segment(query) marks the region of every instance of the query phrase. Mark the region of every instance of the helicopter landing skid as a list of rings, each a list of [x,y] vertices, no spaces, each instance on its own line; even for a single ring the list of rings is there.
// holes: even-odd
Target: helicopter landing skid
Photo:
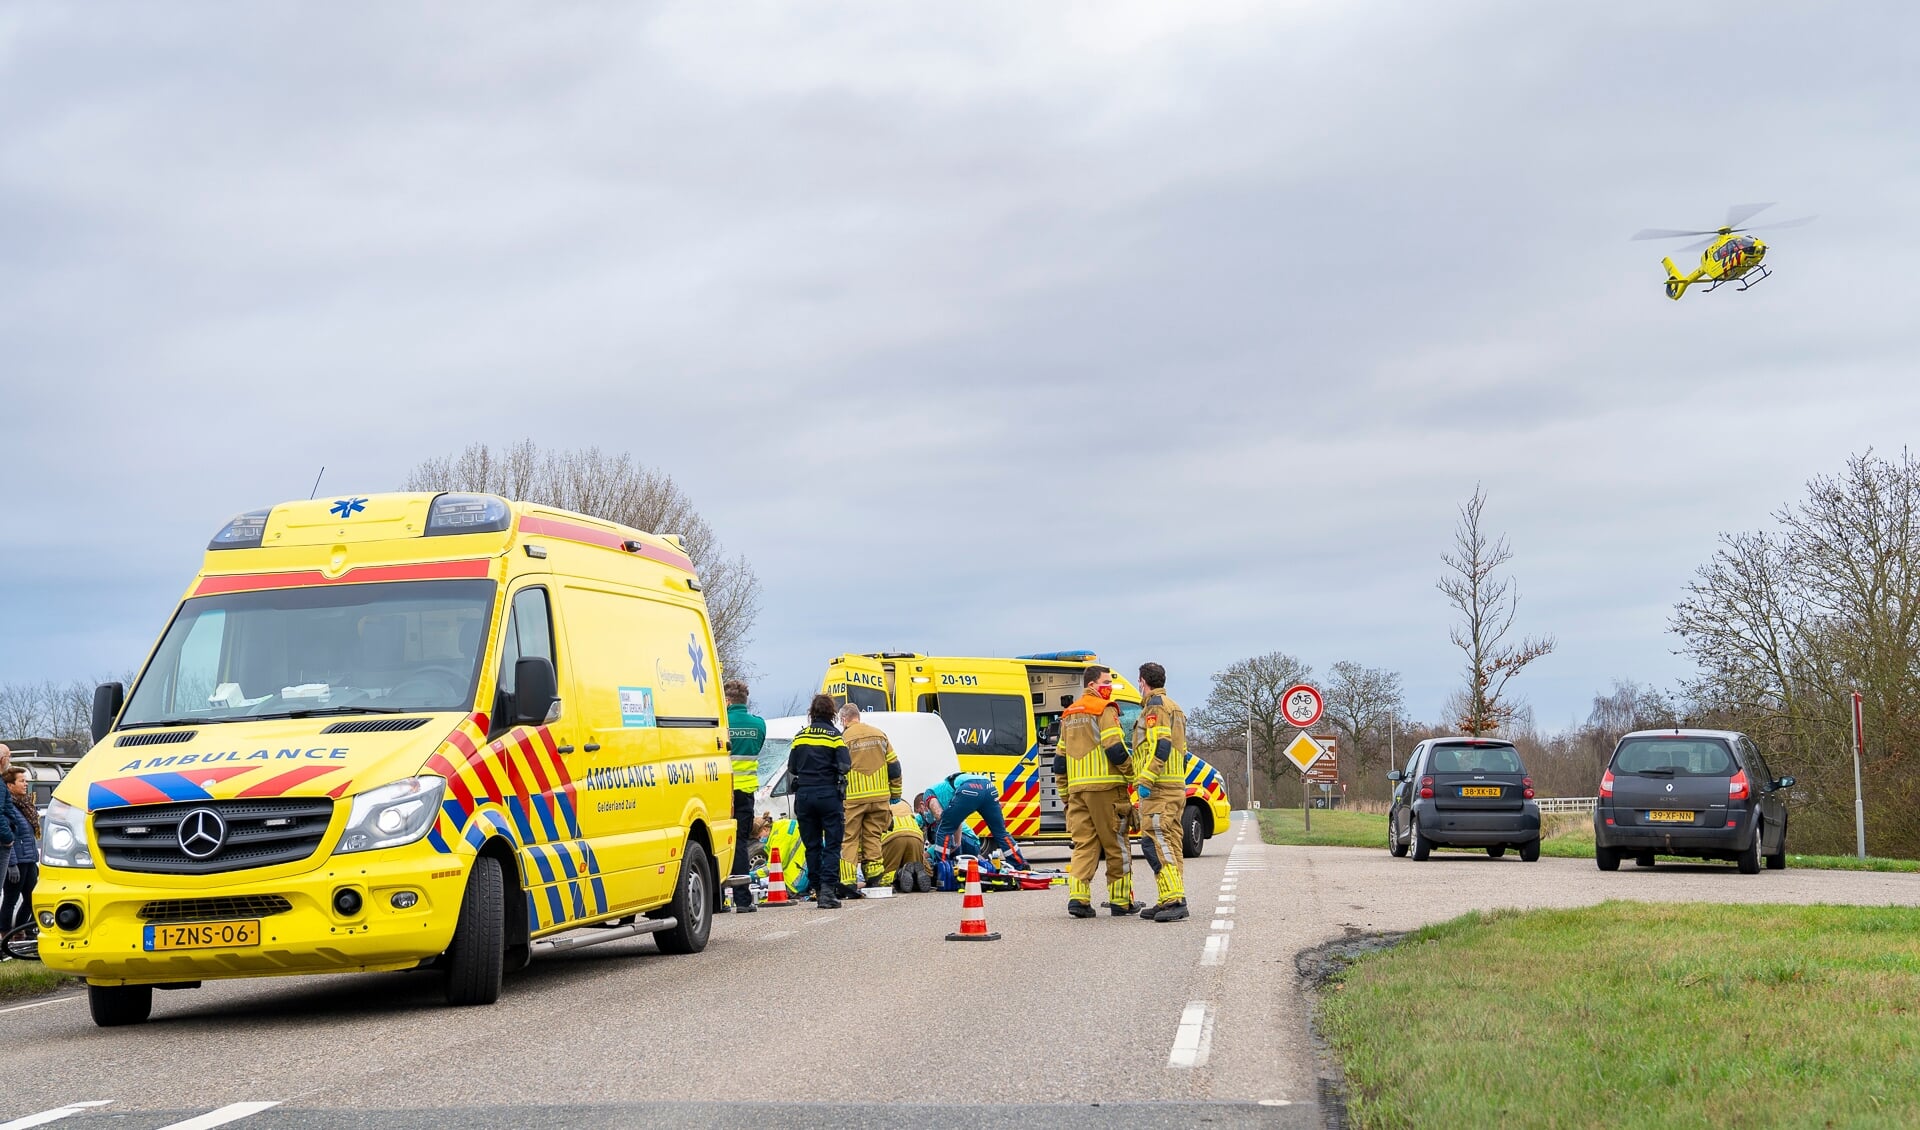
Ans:
[[[1761,264],[1737,277],[1714,280],[1711,284],[1704,288],[1704,293],[1711,293],[1725,285],[1737,283],[1736,291],[1745,291],[1771,275],[1771,269],[1765,265]]]

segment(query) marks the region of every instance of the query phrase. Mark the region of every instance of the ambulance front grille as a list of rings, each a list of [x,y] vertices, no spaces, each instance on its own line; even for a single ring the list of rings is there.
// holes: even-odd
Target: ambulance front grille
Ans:
[[[318,849],[332,818],[333,800],[323,797],[246,800],[217,800],[110,808],[93,813],[94,835],[107,866],[120,871],[166,874],[212,874],[306,860]],[[187,852],[182,842],[182,822],[203,810],[210,810],[224,827],[218,847],[200,859]],[[189,833],[205,830],[198,821]]]
[[[252,896],[208,897],[149,901],[141,907],[137,915],[145,921],[159,923],[232,920],[261,918],[288,912],[292,908],[289,900],[279,895],[256,895]]]

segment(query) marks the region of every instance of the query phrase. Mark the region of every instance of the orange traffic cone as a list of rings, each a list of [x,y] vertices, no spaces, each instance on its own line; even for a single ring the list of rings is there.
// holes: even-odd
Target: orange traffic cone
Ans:
[[[768,870],[768,894],[762,905],[769,907],[789,907],[797,904],[790,899],[784,875],[779,848],[770,848]]]
[[[988,933],[977,858],[969,856],[962,917],[958,932],[946,934],[946,941],[990,941],[1001,940],[999,933]]]

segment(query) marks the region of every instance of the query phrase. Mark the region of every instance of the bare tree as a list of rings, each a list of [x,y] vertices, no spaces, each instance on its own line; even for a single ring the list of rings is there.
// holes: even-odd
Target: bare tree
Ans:
[[[648,531],[679,535],[701,578],[721,667],[729,674],[750,674],[744,651],[759,610],[760,586],[752,567],[743,556],[727,556],[717,536],[670,474],[638,463],[628,453],[609,454],[597,449],[544,451],[529,439],[498,451],[483,442],[470,445],[458,455],[424,459],[408,475],[401,489],[413,491],[453,490],[495,493],[517,500],[556,506]]]
[[[37,683],[15,683],[0,685],[0,739],[50,739],[83,751],[91,746],[91,718],[93,691],[97,681],[48,679]],[[131,676],[113,676],[126,683]]]
[[[1817,846],[1841,850],[1852,843],[1851,692],[1862,692],[1868,739],[1862,774],[1870,840],[1880,854],[1920,853],[1920,827],[1907,817],[1920,797],[1920,650],[1920,467],[1908,452],[1892,460],[1868,453],[1851,458],[1842,474],[1810,480],[1801,502],[1775,512],[1775,530],[1723,535],[1719,551],[1698,570],[1670,623],[1701,672],[1689,686],[1696,716],[1751,733],[1772,751],[1776,771],[1795,774],[1806,802],[1795,811],[1795,826]]]
[[[1293,736],[1295,728],[1286,721],[1282,708],[1283,692],[1295,683],[1310,681],[1311,667],[1285,652],[1273,652],[1235,662],[1213,676],[1213,685],[1199,719],[1199,727],[1218,747],[1231,748],[1239,744],[1251,727],[1255,775],[1264,780],[1269,804],[1280,798],[1280,780],[1293,768],[1282,752]]]
[[[1372,668],[1350,661],[1339,661],[1330,668],[1324,703],[1326,721],[1341,738],[1339,766],[1351,797],[1377,782],[1384,787],[1383,766],[1388,747],[1387,736],[1389,724],[1397,720],[1405,708],[1399,673],[1379,668]]]
[[[1481,526],[1486,494],[1477,484],[1471,500],[1460,507],[1453,552],[1441,556],[1449,571],[1436,585],[1460,615],[1460,620],[1450,632],[1450,639],[1467,658],[1466,709],[1461,713],[1460,728],[1475,736],[1496,731],[1513,716],[1513,708],[1503,697],[1509,681],[1530,663],[1552,652],[1556,644],[1552,636],[1530,637],[1506,644],[1517,610],[1518,594],[1511,577],[1496,577],[1494,573],[1514,556],[1504,536],[1490,537]]]

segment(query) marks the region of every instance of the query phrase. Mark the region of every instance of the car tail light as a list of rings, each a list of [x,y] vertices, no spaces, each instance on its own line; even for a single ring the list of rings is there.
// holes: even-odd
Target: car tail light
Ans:
[[[1421,777],[1419,795],[1422,799],[1430,799],[1434,797],[1433,784],[1433,778],[1430,776]]]
[[[1606,769],[1599,787],[1599,795],[1604,798],[1612,798],[1614,791],[1615,778],[1610,769]]]
[[[1729,799],[1747,799],[1750,795],[1749,781],[1743,769],[1739,770],[1729,779]]]
[[[1523,799],[1534,799],[1536,794],[1531,777],[1523,777],[1522,783],[1523,787]]]

